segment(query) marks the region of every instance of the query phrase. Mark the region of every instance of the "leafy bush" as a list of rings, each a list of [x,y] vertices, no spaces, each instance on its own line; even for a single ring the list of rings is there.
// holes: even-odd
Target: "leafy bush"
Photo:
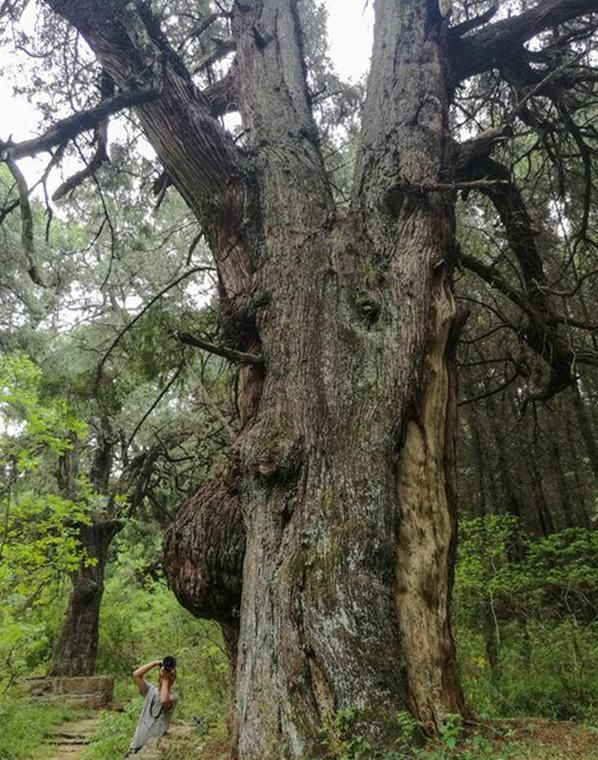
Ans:
[[[542,538],[534,538],[525,534],[516,518],[509,516],[492,516],[462,522],[455,584],[454,613],[461,671],[467,696],[476,711],[497,715],[529,714],[561,719],[595,720],[598,712],[598,606],[598,532],[581,529],[571,529]]]

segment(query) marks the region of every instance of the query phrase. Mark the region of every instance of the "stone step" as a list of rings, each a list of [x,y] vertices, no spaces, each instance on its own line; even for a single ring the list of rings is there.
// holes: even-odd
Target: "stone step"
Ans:
[[[80,737],[63,737],[56,735],[58,736],[52,736],[46,737],[45,743],[53,745],[73,745],[80,746],[85,745],[90,743],[90,738],[82,736]]]
[[[66,746],[64,747],[60,747],[60,752],[56,755],[50,760],[62,760],[66,757],[81,758],[81,747],[75,746]]]

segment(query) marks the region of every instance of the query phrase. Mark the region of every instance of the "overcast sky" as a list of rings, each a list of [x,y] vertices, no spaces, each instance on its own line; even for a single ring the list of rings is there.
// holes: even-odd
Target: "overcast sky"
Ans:
[[[372,0],[323,0],[329,12],[329,27],[330,55],[341,77],[345,79],[358,80],[368,69],[372,40],[373,15]],[[24,97],[14,97],[12,93],[13,81],[4,76],[0,78],[0,139],[5,140],[11,137],[16,142],[37,134],[38,117],[35,110]],[[37,177],[43,165],[40,159],[24,159],[20,165],[31,182]],[[57,177],[51,179],[50,186],[60,181]]]
[[[344,78],[358,79],[368,69],[372,40],[373,16],[373,4],[371,0],[325,0],[329,15],[329,31],[331,50],[331,57],[335,64],[340,75]]]
[[[359,79],[367,69],[370,55],[372,30],[373,13],[371,0],[323,0],[329,11],[329,21],[330,53],[340,75],[346,79]],[[36,119],[35,110],[22,98],[13,98],[12,93],[12,82],[3,77],[0,80],[0,138],[5,139],[12,134],[14,140],[19,140],[34,134]]]

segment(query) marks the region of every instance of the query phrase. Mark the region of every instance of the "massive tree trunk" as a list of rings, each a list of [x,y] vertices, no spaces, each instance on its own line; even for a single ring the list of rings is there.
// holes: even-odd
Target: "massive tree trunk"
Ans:
[[[337,220],[308,109],[299,51],[297,21],[292,4],[264,2],[236,8],[237,64],[244,77],[240,105],[254,145],[261,139],[261,164],[257,179],[262,238],[253,288],[266,297],[257,313],[257,327],[266,368],[263,392],[238,441],[241,471],[241,507],[246,534],[242,584],[236,692],[239,757],[315,757],[322,753],[321,728],[338,710],[358,710],[358,731],[382,749],[398,734],[397,712],[408,708],[429,728],[462,709],[449,624],[449,600],[455,531],[453,471],[455,378],[454,373],[455,309],[451,284],[454,221],[452,199],[416,187],[440,178],[448,107],[441,46],[441,22],[427,3],[388,4],[378,29],[371,80],[352,221]],[[175,557],[185,537],[175,527],[166,547],[166,566],[176,588],[185,563]],[[379,113],[390,78],[396,90],[391,107],[396,110],[397,127],[388,135]],[[383,50],[403,36],[392,71]],[[255,27],[267,42],[256,51]],[[198,515],[211,511],[198,504]]]
[[[401,730],[396,713],[407,708],[430,730],[450,714],[464,711],[448,619],[455,536],[454,472],[456,311],[451,280],[454,257],[454,196],[427,187],[440,180],[447,147],[448,105],[443,22],[434,1],[381,2],[351,217],[337,217],[309,105],[295,3],[289,0],[235,3],[233,27],[237,42],[240,107],[253,157],[250,165],[216,129],[206,100],[196,93],[153,25],[126,10],[109,15],[96,3],[51,2],[78,25],[115,81],[122,84],[144,68],[141,51],[132,56],[131,47],[143,39],[145,56],[152,45],[162,50],[164,83],[159,98],[138,108],[141,123],[181,192],[203,221],[220,273],[221,295],[227,316],[223,336],[242,350],[262,353],[264,368],[249,366],[242,371],[240,394],[244,426],[235,447],[239,498],[222,498],[230,517],[219,518],[213,493],[223,493],[221,485],[208,486],[183,513],[167,538],[165,567],[181,599],[198,614],[212,615],[239,634],[236,671],[237,753],[244,760],[260,757],[316,757],[322,753],[322,728],[337,711],[358,710],[355,729],[380,749],[390,746]],[[197,547],[200,536],[186,525],[191,512],[205,529],[203,541],[243,525],[244,555],[213,562],[220,546]],[[235,620],[237,585],[217,573],[239,568],[243,566],[239,613]],[[220,542],[242,553],[242,540]],[[238,500],[240,522],[229,509]]]
[[[377,0],[374,47],[350,212],[342,217],[334,203],[311,110],[296,0],[234,0],[231,17],[236,50],[233,94],[245,128],[242,148],[218,124],[219,103],[197,87],[145,2],[45,0],[79,29],[116,86],[148,90],[136,111],[142,127],[174,183],[202,225],[218,268],[223,340],[241,363],[238,403],[242,425],[226,470],[188,502],[165,539],[165,568],[179,599],[195,613],[219,619],[236,654],[236,753],[240,759],[317,757],[323,754],[322,730],[337,712],[351,709],[357,731],[379,751],[390,748],[401,727],[396,713],[407,708],[430,731],[450,713],[464,712],[448,615],[455,541],[454,439],[455,435],[455,349],[461,320],[453,298],[455,174],[449,165],[457,155],[464,173],[469,154],[488,157],[494,140],[474,142],[459,152],[448,134],[451,90],[460,79],[496,66],[503,42],[518,47],[540,30],[595,8],[596,0],[550,0],[548,13],[539,5],[518,19],[501,21],[478,34],[451,33],[436,0]],[[511,231],[514,217],[509,208],[501,215]],[[450,43],[461,55],[448,61]]]

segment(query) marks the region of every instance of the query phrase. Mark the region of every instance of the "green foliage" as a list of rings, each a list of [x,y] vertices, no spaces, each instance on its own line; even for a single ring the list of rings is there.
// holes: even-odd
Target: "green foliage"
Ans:
[[[521,617],[540,616],[544,619],[549,615],[557,619],[566,613],[578,613],[592,618],[595,614],[598,595],[598,531],[576,528],[535,539],[525,533],[515,516],[493,516],[462,521],[460,528],[459,553],[455,581],[455,596],[462,615],[470,614],[477,619],[481,608],[491,604],[494,614],[505,620]]]
[[[322,744],[326,752],[326,757],[332,760],[363,760],[372,756],[373,749],[369,740],[362,735],[363,725],[363,719],[359,710],[355,708],[346,708],[328,716],[323,722],[323,731]]]
[[[542,538],[533,538],[525,534],[515,518],[493,516],[463,521],[456,574],[454,608],[462,676],[469,700],[476,710],[496,715],[532,714],[561,719],[596,719],[598,702],[598,625],[596,621],[598,590],[598,532],[581,529],[571,529]]]
[[[14,459],[19,470],[25,472],[37,469],[40,459],[40,450],[46,448],[55,454],[60,454],[71,448],[74,441],[83,437],[87,427],[73,414],[64,400],[59,398],[42,399],[42,372],[31,359],[22,354],[10,354],[0,357],[0,413],[5,429],[2,441],[2,452],[3,460]]]
[[[422,731],[416,720],[408,712],[401,712],[396,717],[395,733],[400,736],[391,747],[373,747],[370,741],[363,737],[364,721],[359,709],[345,709],[330,717],[325,723],[323,743],[327,760],[361,760],[365,758],[379,760],[509,760],[514,757],[515,748],[505,744],[501,746],[483,733],[466,732],[461,716],[449,714],[439,729],[439,738],[422,745]]]
[[[0,356],[0,468],[5,478],[0,494],[0,592],[3,602],[0,612],[0,658],[10,664],[2,673],[0,680],[11,682],[25,669],[33,667],[47,655],[50,639],[47,629],[48,625],[33,608],[47,603],[56,595],[63,577],[86,559],[78,540],[79,526],[90,521],[89,499],[73,500],[65,498],[58,493],[53,473],[60,457],[75,446],[86,432],[86,427],[72,412],[63,399],[43,397],[41,371],[29,358],[21,354]],[[87,496],[89,489],[82,481],[82,490]]]
[[[74,717],[75,713],[63,705],[49,705],[37,703],[18,690],[13,688],[9,693],[5,693],[0,696],[0,724],[3,728],[0,732],[0,760],[19,760],[32,757],[41,758],[42,752],[40,745],[46,732],[52,727]]]
[[[84,760],[108,760],[108,758],[119,758],[125,755],[129,747],[139,715],[139,705],[135,702],[130,702],[122,712],[103,711],[99,717],[96,729],[90,744],[84,752]]]

